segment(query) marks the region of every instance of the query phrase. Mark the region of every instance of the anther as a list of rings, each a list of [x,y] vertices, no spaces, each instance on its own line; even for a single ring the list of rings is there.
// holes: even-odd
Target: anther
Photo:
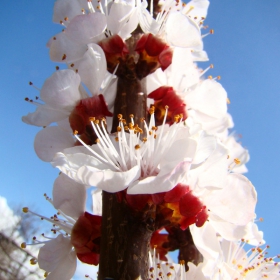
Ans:
[[[63,60],[67,59],[66,58],[66,54],[63,54],[62,59]]]
[[[23,213],[28,213],[29,212],[29,208],[27,207],[23,207],[22,209]]]
[[[194,6],[190,6],[189,10],[186,12],[186,15],[194,9]]]
[[[20,245],[22,249],[25,249],[26,247],[26,243],[24,242],[22,243],[20,244],[22,245]]]
[[[73,62],[70,66],[70,67],[74,67],[74,63]]]
[[[237,158],[234,159],[235,164],[237,164],[237,165],[241,163],[241,161]]]
[[[54,67],[57,69],[55,70],[59,70],[59,66]]]
[[[135,150],[136,150],[140,149],[140,145],[136,144],[138,145],[135,145]]]
[[[130,118],[134,118],[134,115],[132,114],[129,115]]]
[[[32,265],[36,265],[37,264],[37,260],[35,258],[31,258],[33,259],[30,259],[30,264]]]
[[[78,135],[78,131],[76,130],[74,130],[73,134],[76,135]]]

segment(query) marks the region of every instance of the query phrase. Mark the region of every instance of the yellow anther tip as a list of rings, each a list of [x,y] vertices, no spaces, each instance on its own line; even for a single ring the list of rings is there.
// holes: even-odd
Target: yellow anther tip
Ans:
[[[23,207],[22,209],[23,213],[28,213],[29,212],[29,208],[27,207]]]

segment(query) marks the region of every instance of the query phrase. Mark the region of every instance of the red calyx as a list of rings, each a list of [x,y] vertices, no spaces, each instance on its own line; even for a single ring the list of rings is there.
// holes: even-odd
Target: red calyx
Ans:
[[[166,111],[165,107],[168,106],[168,113],[166,121],[166,123],[171,124],[173,124],[176,116],[180,116],[184,121],[187,117],[186,105],[184,102],[176,93],[172,87],[162,86],[152,92],[148,95],[148,98],[154,99],[155,115],[156,125],[161,125],[164,118],[165,112]]]
[[[118,35],[114,35],[98,43],[103,50],[105,54],[107,62],[107,70],[111,73],[113,73],[117,66],[121,61],[125,59],[126,56],[129,52],[127,46],[120,36]]]
[[[139,59],[136,66],[136,72],[139,79],[145,78],[148,74],[153,73],[153,72],[160,67],[164,70],[171,64],[172,60],[172,51],[169,46],[162,41],[162,40],[151,34],[144,34],[137,43],[135,50],[140,54]]]
[[[179,204],[179,208],[180,212],[183,217],[184,218],[180,224],[181,228],[185,229],[190,225],[195,223],[197,227],[201,227],[206,221],[208,217],[207,209],[206,208],[198,198],[192,194],[192,191],[191,191],[187,193],[182,197],[181,198]]]
[[[72,112],[69,117],[69,122],[71,127],[73,131],[77,131],[81,137],[87,144],[91,144],[95,143],[96,138],[97,138],[94,132],[90,122],[90,117],[95,117],[96,119],[100,119],[109,116],[113,116],[112,112],[109,112],[103,95],[99,95],[80,100]]]
[[[85,213],[81,215],[75,224],[72,230],[71,235],[71,242],[75,249],[77,256],[82,262],[95,265],[98,265],[99,261],[100,247],[101,225],[101,216],[92,215],[86,211]]]
[[[162,230],[158,230],[154,232],[151,238],[150,243],[151,248],[156,250],[156,255],[159,255],[160,260],[165,261],[167,261],[166,254],[167,254],[169,250],[167,244],[168,246],[168,234],[160,234],[160,231]]]

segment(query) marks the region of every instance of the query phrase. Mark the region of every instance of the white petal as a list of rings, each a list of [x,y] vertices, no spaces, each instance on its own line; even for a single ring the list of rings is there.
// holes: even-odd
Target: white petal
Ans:
[[[187,48],[176,48],[175,46],[173,53],[172,60],[172,64],[166,69],[165,73],[167,76],[168,81],[168,85],[170,85],[175,88],[175,89],[179,94],[184,95],[184,91],[190,87],[198,83],[200,74],[196,66],[193,62],[193,56],[191,50]],[[187,104],[188,108],[189,106],[188,102]],[[184,59],[181,58],[184,57]]]
[[[117,83],[118,79],[114,78],[113,79],[108,86],[104,91],[102,91],[104,97],[109,111],[113,111],[114,104],[116,96],[117,90]],[[110,129],[107,130],[110,131]],[[107,119],[108,121],[108,118]]]
[[[86,186],[82,184],[77,183],[64,174],[60,174],[55,181],[53,187],[53,204],[55,208],[61,210],[65,214],[77,220],[81,214],[85,212],[86,194]]]
[[[213,153],[208,158],[205,162],[197,167],[194,166],[190,171],[190,179],[191,185],[195,186],[197,183],[199,187],[224,187],[225,182],[228,171],[227,150],[223,147],[219,145]]]
[[[46,279],[47,280],[58,280],[56,279],[63,280],[67,280],[72,279],[72,277],[74,274],[76,270],[77,264],[76,254],[73,250],[71,253],[61,260],[59,264],[56,269],[49,274]]]
[[[107,169],[108,167],[107,165],[94,158],[94,157],[90,155],[91,153],[84,147],[76,147],[68,149],[67,149],[62,152],[64,153],[57,153],[53,159],[52,164],[54,166],[58,168],[65,174],[79,183],[84,184],[84,181],[81,181],[77,176],[77,172],[80,167],[86,165],[96,167],[96,168],[101,170],[103,169]],[[94,144],[92,148],[93,150],[94,146]]]
[[[69,122],[69,118],[66,118],[62,120],[56,122],[58,127],[69,134],[73,134],[73,131],[71,127]]]
[[[194,225],[190,225],[190,229],[192,236],[193,240],[197,248],[203,256],[204,258],[209,259],[217,259],[221,251],[220,246],[215,229],[212,227],[211,223],[207,222],[201,227],[198,227]]]
[[[129,24],[131,23],[127,23],[127,20],[129,20],[132,13],[132,12],[136,10],[132,5],[128,5],[124,2],[114,2],[111,6],[109,15],[107,18],[107,22],[108,28],[112,33],[113,34],[119,34],[120,31],[125,23]],[[132,25],[131,31],[129,33],[133,31],[137,26],[137,21],[136,26]]]
[[[167,85],[167,82],[165,72],[163,72],[161,68],[158,68],[156,71],[150,74],[145,78],[144,79],[146,80],[147,94],[148,94],[155,90],[163,85]]]
[[[188,16],[189,16],[193,19],[197,18],[198,22],[199,20],[200,22],[203,17],[205,19],[207,15],[207,11],[209,6],[209,1],[207,0],[193,0],[189,2],[188,2],[184,8],[183,12],[186,11],[190,11],[188,12]],[[190,10],[190,7],[192,7],[194,8]]]
[[[53,126],[49,127],[47,127],[38,132],[35,138],[34,143],[34,148],[37,155],[40,159],[44,161],[49,162],[52,160],[56,153],[61,151],[67,148],[74,146],[75,141],[71,135],[71,134],[62,130],[59,127]]]
[[[82,14],[81,7],[81,6],[77,1],[61,0],[56,0],[55,4],[54,5],[53,22],[60,23],[60,21],[63,21],[64,24],[67,24],[67,20],[65,23],[65,18],[67,17],[69,21],[79,14]]]
[[[174,188],[178,183],[182,181],[183,178],[188,170],[191,163],[189,162],[183,162],[178,164],[175,168],[172,169],[167,166],[163,169],[162,168],[157,176],[150,176],[144,179],[137,182],[129,187],[127,191],[128,194],[151,194],[163,192],[166,192]]]
[[[217,142],[216,138],[212,136],[208,136],[203,134],[198,141],[198,143],[193,161],[192,163],[194,164],[198,164],[204,161],[205,160],[212,154],[216,147],[217,143]]]
[[[230,222],[237,225],[245,225],[249,222],[253,220],[255,216],[255,208],[257,200],[256,192],[254,187],[248,179],[244,176],[240,174],[229,174],[226,179],[226,184],[224,188],[220,190],[214,191],[204,198],[204,202],[210,210],[213,213],[226,221]]]
[[[174,162],[178,163],[183,161],[186,159],[191,160],[189,159],[193,159],[194,156],[196,151],[197,146],[197,142],[195,140],[186,138],[184,139],[180,139],[176,141],[174,141],[168,150],[163,156],[163,158],[161,162],[161,165],[167,163]]]
[[[180,12],[172,12],[168,17],[166,24],[166,39],[169,45],[186,48],[202,49],[202,43],[200,31],[198,25],[189,18]],[[186,36],[182,36],[183,33]]]
[[[80,80],[80,76],[72,70],[66,69],[67,70],[62,70],[54,72],[52,76],[45,81],[40,94],[41,98],[45,103],[54,108],[60,109],[63,108],[71,110],[81,98],[79,91]]]
[[[49,241],[42,247],[41,247],[38,255],[38,259],[39,267],[44,270],[50,272],[54,270],[59,264],[67,259],[72,249],[72,246],[70,241],[70,237],[65,237],[61,234],[59,234],[56,238]]]
[[[92,196],[93,206],[93,214],[96,215],[102,216],[102,190],[98,189],[95,190],[91,192]]]
[[[139,12],[139,21],[141,28],[144,32],[145,33],[150,33],[154,35],[158,34],[159,31],[161,26],[161,23],[157,22],[147,10],[146,8],[147,6],[147,1],[143,1],[140,5],[141,5],[140,10],[141,8],[141,12]]]
[[[86,45],[77,44],[76,42],[70,39],[69,38],[65,33],[66,32],[62,32],[58,34],[57,34],[53,37],[51,39],[48,44],[48,46],[50,49],[50,56],[51,60],[58,62],[67,62],[67,63],[75,61],[81,58],[86,51],[87,49]]]
[[[227,111],[227,94],[222,85],[214,80],[207,79],[202,82],[198,86],[195,90],[190,92],[185,96],[185,100],[189,107],[193,109],[215,118],[220,118],[224,117]]]
[[[99,170],[91,166],[82,166],[77,172],[78,179],[88,185],[95,186],[100,189],[104,190],[111,193],[117,192],[123,190],[127,188],[129,184],[130,184],[139,178],[140,172],[139,167],[135,166],[128,171],[116,172],[109,170],[110,169],[104,170]]]
[[[41,127],[50,125],[51,123],[66,119],[69,115],[69,112],[66,110],[58,110],[47,105],[42,105],[37,107],[36,111],[32,113],[28,113],[28,115],[22,117],[22,121],[26,123],[27,124],[33,125]]]
[[[106,73],[107,69],[107,65],[105,55],[101,47],[95,44],[89,44],[88,49],[85,53],[81,60],[80,60],[74,64],[77,69],[82,81],[93,95],[98,94],[100,90],[101,85]]]
[[[100,40],[99,36],[105,31],[106,27],[106,16],[100,13],[90,13],[88,14],[80,15],[75,17],[70,23],[65,31],[65,34],[70,38],[77,43],[82,44],[95,43],[99,41]]]
[[[120,37],[124,40],[128,39],[131,35],[132,32],[136,29],[138,24],[139,24],[139,20],[136,7],[130,16],[128,21],[124,24],[118,33]]]

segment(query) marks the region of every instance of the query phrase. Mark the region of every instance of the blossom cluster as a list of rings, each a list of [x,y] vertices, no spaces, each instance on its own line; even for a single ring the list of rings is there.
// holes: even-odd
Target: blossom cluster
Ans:
[[[53,36],[48,42],[51,60],[65,64],[65,69],[56,71],[44,82],[37,101],[26,99],[36,106],[36,111],[22,117],[25,123],[44,128],[36,134],[34,145],[36,153],[41,160],[49,162],[61,171],[53,186],[53,200],[48,199],[64,218],[53,217],[50,221],[54,224],[54,232],[59,233],[57,237],[43,242],[38,258],[39,266],[48,272],[47,279],[70,279],[75,272],[77,258],[84,263],[98,265],[100,257],[100,245],[102,217],[102,204],[101,191],[113,193],[134,212],[140,212],[148,205],[155,205],[156,228],[151,239],[151,251],[149,277],[154,280],[158,275],[163,279],[260,279],[264,277],[279,279],[279,264],[272,258],[266,258],[260,246],[264,244],[263,233],[257,228],[255,210],[257,195],[254,186],[243,174],[247,171],[246,164],[249,159],[248,151],[239,143],[237,137],[229,132],[234,123],[227,111],[228,94],[219,82],[220,77],[205,76],[214,65],[201,69],[196,62],[208,62],[208,55],[203,49],[203,38],[211,33],[204,24],[209,4],[209,0],[192,0],[187,3],[172,0],[152,1],[113,1],[57,0],[54,6],[53,21],[62,25],[64,31]],[[187,262],[188,271],[182,270],[183,265],[160,264],[156,256],[167,261],[166,253],[179,248],[175,231],[190,232],[194,245],[201,256],[199,262]],[[94,214],[85,211],[86,191],[90,187],[96,187],[93,197]],[[255,246],[249,255],[244,250],[244,243]]]

